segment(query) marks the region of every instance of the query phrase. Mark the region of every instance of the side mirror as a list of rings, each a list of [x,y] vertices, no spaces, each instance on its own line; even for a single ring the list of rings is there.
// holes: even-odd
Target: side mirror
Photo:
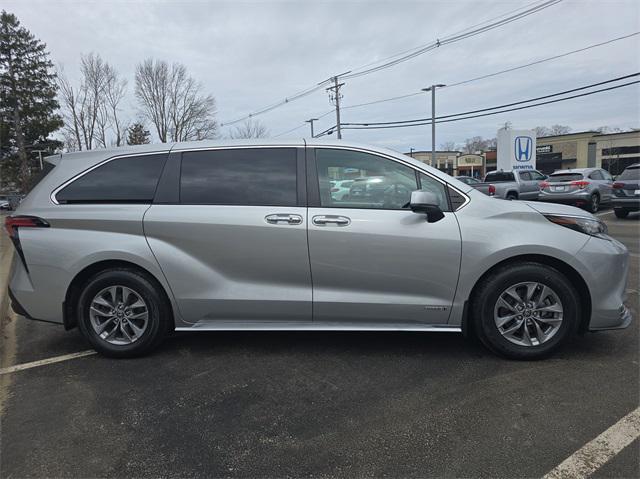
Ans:
[[[434,223],[444,218],[444,214],[440,208],[437,196],[431,192],[423,190],[416,190],[411,193],[409,205],[410,209],[415,213],[426,214],[428,223]]]

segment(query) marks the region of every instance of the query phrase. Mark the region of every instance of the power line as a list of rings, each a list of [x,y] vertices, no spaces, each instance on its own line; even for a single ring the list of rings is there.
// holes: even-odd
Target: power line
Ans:
[[[597,47],[602,46],[635,36],[640,35],[640,31],[614,38],[606,41],[594,44],[575,50],[538,60],[522,65],[472,78],[462,81],[454,83],[448,83],[447,88],[465,84],[521,69],[553,60],[561,58],[577,53],[589,50]],[[423,94],[420,92],[415,92],[409,94],[371,101],[354,105],[343,106],[342,109],[352,109],[392,101],[394,101]]]
[[[548,101],[503,110],[495,112],[485,113],[447,119],[439,121],[435,123],[443,123],[452,122],[475,118],[496,115],[508,112],[521,110],[540,106],[559,102],[613,90],[640,83],[640,80],[631,81],[626,83],[588,92]],[[416,126],[422,126],[431,124],[430,120],[419,123],[403,124],[393,125],[371,126],[343,126],[343,129],[359,130],[372,129],[377,129],[400,128]],[[456,115],[446,115],[449,116],[458,116]]]
[[[627,79],[634,77],[640,76],[640,72],[635,73],[588,85],[551,94],[520,101],[504,104],[498,106],[468,111],[456,114],[437,117],[437,119],[441,119],[470,114],[499,109],[508,107],[520,104],[527,103],[575,92]],[[365,126],[378,125],[401,124],[427,121],[430,118],[420,118],[418,119],[381,122],[370,122],[348,123],[343,123],[343,125],[350,126]]]
[[[454,43],[483,33],[521,19],[561,2],[563,0],[548,0],[521,12],[507,17],[484,26],[455,35],[439,39],[431,43],[418,48],[410,53],[401,56],[393,60],[388,61],[377,66],[360,71],[356,71],[341,77],[343,79],[355,78],[361,76],[370,74],[404,62],[447,44]]]
[[[273,136],[272,138],[276,138],[287,134],[300,129],[306,126],[306,122],[302,124],[295,127],[291,129],[280,133]]]
[[[392,66],[423,54],[442,45],[457,42],[499,27],[533,14],[561,2],[563,0],[547,0],[537,5],[527,9],[517,14],[500,19],[503,15],[495,18],[493,22],[483,27],[477,28],[470,27],[450,36],[443,38],[442,40],[438,39],[433,43],[422,47],[417,47],[410,53],[394,60],[363,71],[339,75],[340,79],[352,78],[369,74]],[[265,107],[230,121],[221,122],[220,126],[229,126],[262,114],[266,113],[286,104],[293,102],[323,88],[331,82],[334,77],[331,77],[326,80]]]

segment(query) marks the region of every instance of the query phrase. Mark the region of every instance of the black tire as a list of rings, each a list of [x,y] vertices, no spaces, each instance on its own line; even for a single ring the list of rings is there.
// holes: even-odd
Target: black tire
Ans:
[[[614,209],[614,213],[617,218],[621,218],[622,219],[626,218],[629,214],[629,210],[623,209]]]
[[[146,274],[138,270],[126,268],[113,268],[98,273],[89,279],[80,295],[77,306],[78,325],[83,335],[90,343],[94,349],[105,356],[123,358],[140,356],[150,352],[159,345],[174,325],[171,307],[160,285]],[[133,290],[143,299],[147,306],[148,316],[146,328],[137,340],[129,344],[112,344],[101,338],[92,326],[89,311],[91,303],[96,295],[106,288],[117,285],[124,286]]]
[[[510,201],[519,199],[516,193],[511,192],[506,195],[505,199]]]
[[[541,359],[550,355],[559,349],[577,331],[581,311],[579,295],[567,278],[557,270],[549,266],[533,262],[524,262],[507,265],[498,269],[482,280],[482,284],[474,293],[471,303],[472,318],[477,336],[486,347],[498,354],[515,360],[532,360]],[[523,282],[534,282],[541,283],[551,288],[557,295],[563,307],[563,319],[555,334],[541,344],[533,346],[524,346],[512,343],[501,334],[494,320],[494,309],[498,300],[504,291],[514,285]]]
[[[595,193],[590,196],[589,202],[586,206],[587,211],[594,213],[598,211],[600,206],[600,196],[596,193]]]

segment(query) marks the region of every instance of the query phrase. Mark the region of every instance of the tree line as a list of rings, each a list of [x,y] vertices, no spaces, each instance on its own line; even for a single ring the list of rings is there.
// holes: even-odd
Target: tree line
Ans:
[[[67,151],[80,151],[113,146],[147,144],[154,139],[160,142],[173,142],[219,138],[219,126],[216,120],[216,101],[212,94],[205,92],[203,85],[190,75],[184,65],[161,60],[147,59],[136,65],[132,91],[135,102],[135,118],[129,118],[129,81],[120,74],[115,67],[95,52],[81,55],[77,82],[71,81],[62,66],[54,66],[44,43],[22,26],[16,16],[3,10],[0,14],[0,190],[11,189],[26,191],[39,166],[38,154],[50,154],[63,149]],[[228,136],[232,138],[255,138],[269,136],[266,127],[258,121],[250,120],[230,131]]]

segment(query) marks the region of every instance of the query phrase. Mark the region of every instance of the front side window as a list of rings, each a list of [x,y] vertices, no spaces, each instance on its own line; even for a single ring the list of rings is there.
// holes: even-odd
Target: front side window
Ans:
[[[186,204],[236,205],[255,206],[295,206],[297,202],[297,169],[296,150],[292,148],[245,148],[187,152],[183,153],[182,158],[180,189],[180,202]]]
[[[56,200],[60,203],[152,203],[161,173],[167,158],[167,154],[154,154],[114,159],[90,171],[59,191],[56,195]]]
[[[415,170],[397,162],[371,154],[356,151],[320,148],[316,150],[316,159],[321,207],[361,208],[386,209],[403,209],[410,199],[411,192],[418,189]],[[348,191],[332,191],[332,181],[349,184]]]

